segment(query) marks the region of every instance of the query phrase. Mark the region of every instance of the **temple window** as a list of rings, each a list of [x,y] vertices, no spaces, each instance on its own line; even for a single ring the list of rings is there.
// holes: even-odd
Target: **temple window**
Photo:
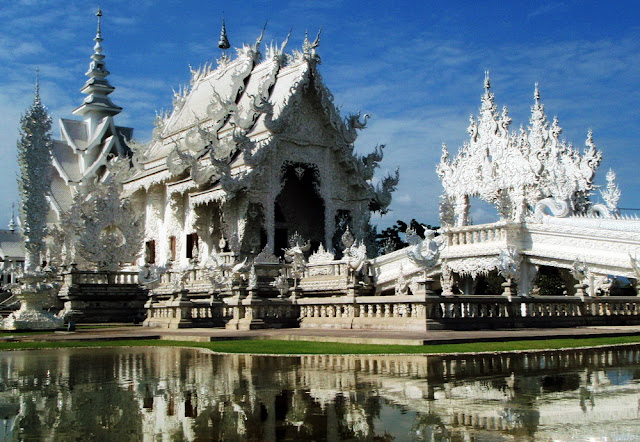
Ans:
[[[175,261],[176,257],[176,237],[174,236],[170,236],[169,239],[170,259],[171,261]]]
[[[150,264],[154,264],[156,259],[155,257],[156,253],[155,246],[155,240],[150,240],[145,243],[145,251],[146,263]]]
[[[198,238],[198,234],[196,233],[191,233],[186,236],[186,257],[190,259],[194,257],[194,252],[197,248]]]

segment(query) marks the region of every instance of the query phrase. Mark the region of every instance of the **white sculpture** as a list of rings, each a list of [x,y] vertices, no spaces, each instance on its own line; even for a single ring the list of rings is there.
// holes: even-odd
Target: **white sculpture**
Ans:
[[[431,229],[425,229],[425,238],[423,239],[416,235],[410,235],[413,232],[407,231],[407,240],[411,246],[407,251],[407,255],[411,262],[418,267],[424,270],[425,272],[434,267],[438,262],[440,254],[440,250],[442,245],[442,238],[435,236],[435,231]]]
[[[19,310],[13,312],[1,322],[1,328],[14,330],[19,329],[53,329],[62,327],[64,320],[42,309],[54,304],[59,287],[55,280],[56,276],[49,267],[42,268],[40,260],[44,258],[43,252],[45,244],[47,207],[48,207],[46,196],[50,189],[50,184],[48,175],[50,154],[52,143],[50,131],[51,120],[40,99],[38,79],[36,82],[34,101],[21,120],[21,136],[18,142],[18,161],[21,171],[19,186],[21,198],[20,211],[22,232],[25,239],[26,256],[24,273],[17,275],[20,282],[12,287],[12,292],[21,302]]]
[[[87,183],[85,189],[86,193],[78,193],[69,211],[63,215],[61,226],[68,238],[66,242],[70,242],[80,256],[99,270],[117,271],[124,263],[133,263],[141,252],[144,234],[141,217],[133,209],[129,200],[119,198],[118,175],[112,172],[105,181]]]
[[[304,253],[310,249],[311,245],[308,241],[305,243],[301,236],[296,232],[289,240],[291,247],[284,249],[285,260],[291,264],[291,273],[294,279],[294,290],[297,286],[297,282],[302,276],[306,267],[306,263]]]
[[[611,169],[606,173],[607,184],[606,189],[599,191],[609,212],[613,214],[619,214],[618,203],[621,197],[621,192],[618,186],[615,182],[616,175]]]
[[[596,150],[590,130],[586,142],[587,149],[581,154],[570,145],[559,139],[561,130],[556,117],[549,126],[536,84],[535,101],[531,111],[530,125],[527,131],[521,126],[519,134],[508,131],[511,120],[505,107],[499,116],[490,87],[488,72],[485,78],[485,90],[478,120],[471,117],[468,131],[471,139],[463,145],[455,158],[451,160],[444,144],[441,161],[437,168],[437,173],[443,183],[445,207],[453,207],[456,226],[468,225],[469,198],[474,196],[493,204],[507,220],[522,221],[527,209],[545,201],[545,206],[536,206],[536,212],[548,207],[554,216],[566,216],[571,213],[585,213],[588,207],[588,196],[593,187],[594,174],[601,160],[601,153]]]
[[[271,285],[277,289],[279,293],[279,297],[284,298],[288,292],[290,287],[288,281],[288,279],[286,275],[286,271],[284,269],[280,269],[279,274],[271,284]]]

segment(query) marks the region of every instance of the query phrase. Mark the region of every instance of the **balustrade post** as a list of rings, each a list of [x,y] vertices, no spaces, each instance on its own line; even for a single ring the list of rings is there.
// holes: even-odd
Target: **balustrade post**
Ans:
[[[502,295],[506,297],[509,301],[512,301],[512,297],[516,295],[516,286],[515,281],[511,278],[507,278],[505,282],[500,285],[503,287],[503,291]]]
[[[192,320],[191,311],[194,305],[192,301],[189,298],[187,289],[182,289],[177,293],[177,297],[170,303],[170,307],[174,310],[174,316],[170,323],[170,328],[184,328],[192,326]]]

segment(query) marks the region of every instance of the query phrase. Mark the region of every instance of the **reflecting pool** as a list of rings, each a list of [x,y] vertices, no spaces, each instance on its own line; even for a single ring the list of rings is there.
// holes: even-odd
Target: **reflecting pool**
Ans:
[[[628,347],[611,350],[579,350],[526,354],[467,356],[329,356],[261,357],[242,355],[217,355],[193,349],[171,348],[117,348],[14,351],[0,353],[0,439],[16,440],[360,440],[636,440],[640,432],[640,347]]]

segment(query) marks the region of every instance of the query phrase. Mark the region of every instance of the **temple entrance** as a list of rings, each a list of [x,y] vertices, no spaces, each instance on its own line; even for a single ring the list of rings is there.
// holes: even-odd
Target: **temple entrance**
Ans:
[[[275,211],[274,254],[283,257],[283,248],[289,247],[288,240],[290,236],[297,232],[306,240],[311,241],[311,251],[317,250],[320,244],[324,242],[325,205],[319,194],[319,173],[316,166],[311,164],[286,162],[282,168],[282,181],[284,185],[281,192],[275,200]]]

